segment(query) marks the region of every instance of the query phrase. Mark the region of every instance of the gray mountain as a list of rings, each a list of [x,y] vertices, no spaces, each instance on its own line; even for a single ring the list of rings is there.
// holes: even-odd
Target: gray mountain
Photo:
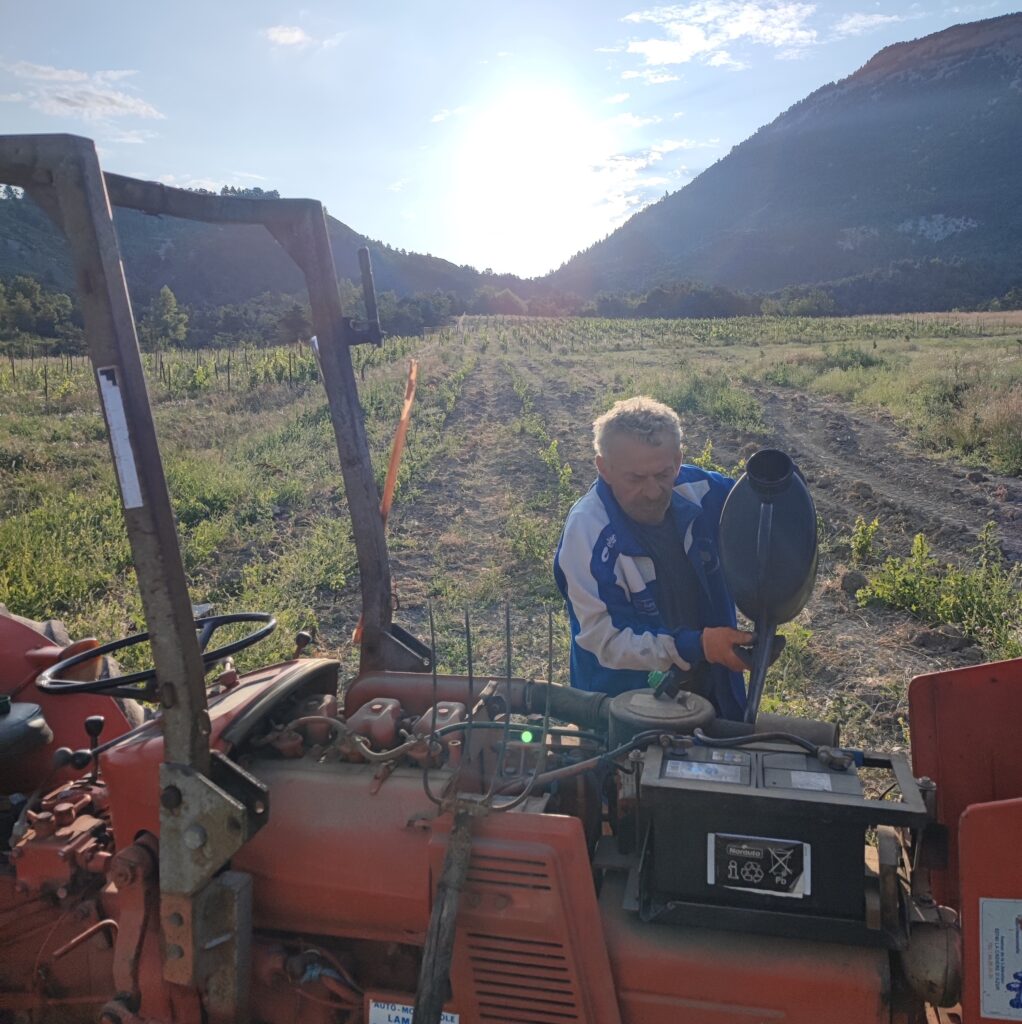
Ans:
[[[981,278],[988,294],[995,294],[1022,277],[1022,13],[950,28],[911,42],[889,45],[849,77],[819,89],[754,134],[685,187],[637,214],[610,236],[568,262],[548,279],[555,287],[589,295],[602,291],[641,291],[683,279],[759,291],[861,276],[874,279],[909,260],[944,277],[949,263],[957,280]]]

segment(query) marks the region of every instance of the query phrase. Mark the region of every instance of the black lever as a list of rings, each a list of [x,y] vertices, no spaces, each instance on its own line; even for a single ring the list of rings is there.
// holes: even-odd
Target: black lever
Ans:
[[[91,782],[96,783],[98,776],[98,759],[95,755],[95,751],[99,744],[99,738],[105,725],[105,717],[101,715],[94,715],[86,718],[84,725],[90,741],[90,758],[92,762]]]

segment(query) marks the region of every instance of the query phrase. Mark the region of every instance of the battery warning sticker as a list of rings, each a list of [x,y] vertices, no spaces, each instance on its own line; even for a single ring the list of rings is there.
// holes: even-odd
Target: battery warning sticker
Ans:
[[[799,841],[762,837],[707,833],[707,882],[711,885],[788,898],[803,898],[811,893],[811,845]]]
[[[983,1017],[1000,1020],[1022,1021],[1022,900],[981,898],[980,903],[980,941],[981,1013]]]
[[[799,771],[792,770],[791,775],[791,784],[793,788],[806,790],[829,791],[833,790],[830,776],[821,772]]]
[[[408,1004],[370,1000],[367,1024],[413,1024],[414,1007]],[[443,1012],[440,1019],[441,1024],[459,1024],[460,1014]]]
[[[728,764],[718,764],[706,762],[696,762],[673,759],[669,759],[664,770],[665,777],[707,780],[716,782],[737,783],[742,782],[742,772],[740,766]]]

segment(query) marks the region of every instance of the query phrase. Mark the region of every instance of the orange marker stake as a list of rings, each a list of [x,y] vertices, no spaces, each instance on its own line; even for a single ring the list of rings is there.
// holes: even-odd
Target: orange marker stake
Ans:
[[[410,421],[417,383],[418,365],[416,360],[411,359],[401,414],[393,442],[380,505],[381,517],[385,527],[392,505],[400,463]],[[359,645],[362,641],[363,619],[361,615],[353,633],[352,642]]]

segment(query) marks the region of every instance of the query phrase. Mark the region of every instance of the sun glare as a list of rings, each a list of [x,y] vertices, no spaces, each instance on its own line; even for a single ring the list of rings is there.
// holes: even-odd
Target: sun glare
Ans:
[[[608,217],[606,185],[607,164],[617,145],[612,124],[596,118],[567,90],[536,87],[510,89],[465,120],[462,141],[452,176],[455,186],[455,215],[461,251],[468,253],[468,262],[491,264],[496,271],[513,268],[524,275],[538,275],[550,269],[604,234]]]

